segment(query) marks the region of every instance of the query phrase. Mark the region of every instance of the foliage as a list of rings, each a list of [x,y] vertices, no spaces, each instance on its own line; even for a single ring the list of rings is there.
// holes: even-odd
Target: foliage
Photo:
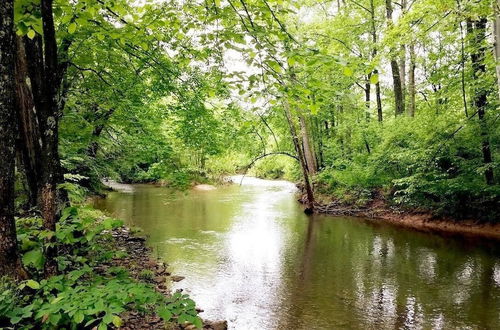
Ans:
[[[110,267],[102,271],[100,265],[113,259],[120,258],[124,255],[109,245],[112,230],[120,226],[122,222],[113,218],[105,217],[99,212],[88,207],[69,207],[64,210],[54,234],[41,229],[41,218],[26,218],[18,219],[18,235],[24,264],[34,277],[19,284],[14,284],[6,279],[1,281],[0,325],[8,325],[23,329],[65,327],[95,327],[105,329],[109,326],[120,327],[123,322],[119,315],[128,309],[144,313],[156,312],[167,322],[175,321],[180,323],[189,322],[201,328],[201,321],[197,315],[194,302],[186,295],[176,294],[167,298],[147,284],[134,280],[123,267]],[[43,250],[46,246],[45,239],[55,234],[57,247],[61,253],[58,258],[59,269],[62,273],[44,280],[40,271],[43,266]]]

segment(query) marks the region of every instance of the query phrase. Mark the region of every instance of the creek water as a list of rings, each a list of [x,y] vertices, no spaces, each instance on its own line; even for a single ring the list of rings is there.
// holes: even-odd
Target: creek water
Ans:
[[[230,329],[482,329],[500,329],[500,243],[441,236],[398,228],[375,221],[356,218],[304,215],[298,203],[294,185],[288,182],[245,178],[240,186],[240,178],[235,178],[238,183],[207,191],[174,192],[168,189],[149,185],[128,185],[96,202],[96,207],[124,220],[127,225],[140,227],[148,237],[147,243],[168,265],[173,274],[186,277],[183,281],[173,284],[173,289],[182,289],[191,296],[204,311],[201,316],[207,319],[227,319]]]

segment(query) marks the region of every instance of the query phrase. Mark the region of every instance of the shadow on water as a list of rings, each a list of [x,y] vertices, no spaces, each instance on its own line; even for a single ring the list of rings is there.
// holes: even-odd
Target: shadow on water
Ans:
[[[461,328],[491,329],[500,327],[500,248],[498,243],[446,237],[407,230],[368,220],[322,216],[306,217],[297,203],[293,184],[245,178],[242,185],[233,185],[210,191],[193,191],[186,193],[173,193],[167,189],[135,184],[133,192],[116,192],[97,202],[96,206],[126,220],[129,225],[141,227],[149,237],[148,242],[169,265],[173,273],[187,277],[184,281],[174,284],[174,289],[181,288],[192,295],[202,309],[206,318],[227,319],[232,329],[320,329],[343,328],[359,329],[430,328],[442,329]]]

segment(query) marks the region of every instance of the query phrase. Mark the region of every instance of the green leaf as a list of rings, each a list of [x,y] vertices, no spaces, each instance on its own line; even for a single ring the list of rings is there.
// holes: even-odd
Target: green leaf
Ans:
[[[201,319],[201,318],[196,316],[193,321],[193,325],[195,325],[195,327],[200,329],[203,328],[203,323]]]
[[[106,313],[102,320],[105,324],[108,324],[112,322],[114,318],[112,314]]]
[[[158,309],[158,315],[165,321],[170,321],[172,317],[173,316],[171,311],[167,308],[165,307],[161,307],[163,308]]]
[[[73,317],[74,322],[78,324],[82,322],[84,320],[84,316],[83,312],[79,311],[77,311]]]
[[[115,315],[114,314],[112,322],[114,326],[119,327],[121,327],[123,323],[122,319],[119,316]]]
[[[38,269],[42,269],[44,261],[42,250],[38,248],[35,249],[27,252],[23,255],[22,260],[23,258],[23,263],[27,265],[32,265]]]
[[[54,325],[58,325],[59,321],[61,320],[62,316],[60,313],[55,313],[50,315],[48,320],[50,324]]]
[[[15,317],[11,317],[10,320],[11,324],[15,325],[15,324],[19,323],[20,320],[21,322],[22,317],[20,316],[13,316]]]
[[[353,70],[349,67],[345,66],[347,67],[344,67],[343,72],[344,75],[350,77],[353,75]]]
[[[33,289],[38,289],[40,288],[40,284],[37,281],[29,279],[26,283],[27,286]]]
[[[64,298],[63,296],[59,296],[57,297],[53,300],[49,303],[51,304],[55,304],[62,300]]]
[[[370,79],[370,83],[373,84],[377,84],[379,81],[379,76],[378,74],[374,74],[372,75],[371,75]]]
[[[70,23],[68,27],[68,31],[71,35],[72,34],[76,31],[77,27],[76,23],[72,23],[71,24]]]
[[[315,115],[318,113],[319,107],[317,104],[312,104],[310,107],[311,112],[314,116]]]
[[[34,30],[30,29],[27,34],[27,35],[29,39],[33,39],[35,37],[36,33]]]

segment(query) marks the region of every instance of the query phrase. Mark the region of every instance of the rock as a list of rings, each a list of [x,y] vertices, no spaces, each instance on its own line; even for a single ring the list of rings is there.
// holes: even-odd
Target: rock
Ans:
[[[179,276],[173,275],[175,276],[171,276],[171,280],[174,282],[179,282],[183,280],[184,279],[186,278],[183,276]]]
[[[203,329],[220,330],[227,330],[228,328],[228,326],[227,321],[206,321],[205,320]]]
[[[193,187],[194,190],[205,191],[209,191],[218,189],[215,186],[206,184],[200,184]]]
[[[166,279],[166,278],[162,276],[158,276],[154,278],[154,282],[158,284],[164,283]]]
[[[143,242],[147,239],[146,238],[137,236],[129,236],[131,237],[126,237],[127,241],[134,242]]]

